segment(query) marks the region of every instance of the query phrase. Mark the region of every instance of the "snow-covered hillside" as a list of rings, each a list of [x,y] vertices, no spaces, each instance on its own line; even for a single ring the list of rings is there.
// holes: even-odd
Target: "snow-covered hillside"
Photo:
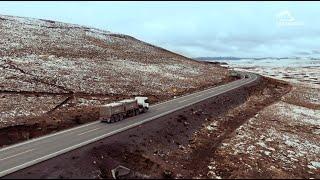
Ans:
[[[4,95],[1,101],[7,104],[1,107],[3,111],[0,115],[0,121],[7,116],[6,111],[11,112],[24,106],[25,98],[24,94],[41,93],[45,95],[56,94],[63,95],[64,93],[69,94],[101,95],[106,97],[115,95],[125,97],[137,95],[172,96],[181,93],[188,92],[223,82],[228,74],[227,70],[218,66],[198,62],[141,41],[129,36],[77,25],[45,20],[0,15],[0,92]],[[34,106],[47,106],[43,101],[38,101],[36,96],[29,99]],[[17,93],[21,100],[21,106]],[[29,111],[24,108],[23,112]],[[52,107],[52,101],[49,106]]]

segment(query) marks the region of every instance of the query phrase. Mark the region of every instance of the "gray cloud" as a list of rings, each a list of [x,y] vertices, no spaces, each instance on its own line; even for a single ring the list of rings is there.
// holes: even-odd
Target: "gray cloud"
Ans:
[[[320,51],[318,50],[312,50],[312,54],[319,55],[320,53]]]
[[[298,52],[295,54],[302,55],[311,55],[313,53],[307,52]]]
[[[320,26],[316,14],[320,14],[320,2],[301,3],[297,2],[196,2],[86,2],[31,2],[25,3],[19,2],[1,2],[0,14],[26,16],[45,19],[49,19],[91,26],[134,36],[140,39],[182,54],[193,57],[200,56],[235,56],[258,57],[271,56],[320,55],[318,43],[320,40]],[[279,25],[279,20],[278,15],[287,10],[296,21],[296,24]]]

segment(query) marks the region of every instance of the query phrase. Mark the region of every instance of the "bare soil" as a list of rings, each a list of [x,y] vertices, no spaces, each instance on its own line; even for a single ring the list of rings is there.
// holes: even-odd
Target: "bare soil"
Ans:
[[[5,178],[100,178],[111,178],[111,169],[118,165],[122,165],[131,169],[131,173],[125,178],[185,178],[232,177],[233,167],[228,166],[221,168],[217,174],[208,174],[208,166],[213,159],[222,162],[225,157],[214,155],[224,140],[231,138],[234,134],[235,130],[249,119],[255,116],[258,112],[271,104],[276,102],[292,88],[286,83],[267,78],[263,78],[260,82],[249,87],[244,87],[227,93],[221,96],[209,99],[195,105],[176,112],[153,121],[120,133],[89,145],[25,169],[7,176]],[[270,177],[267,175],[256,173],[249,177],[257,178]]]
[[[152,104],[178,96],[226,83],[233,80],[228,69],[215,64],[200,62],[194,60],[144,42],[130,36],[78,25],[47,20],[19,17],[0,15],[0,29],[2,37],[0,40],[0,147],[61,130],[85,123],[97,120],[97,115],[95,106],[126,98],[132,98],[136,96],[149,96]]]
[[[97,121],[99,118],[97,105],[116,101],[127,98],[132,98],[131,96],[119,95],[97,95],[85,94],[53,95],[42,95],[38,93],[27,93],[28,98],[37,97],[48,97],[57,100],[51,104],[48,108],[44,109],[44,113],[38,115],[34,115],[19,117],[15,116],[14,119],[15,124],[0,128],[0,147],[5,146],[23,141],[52,133],[86,123]],[[203,85],[197,88],[189,89],[175,93],[174,95],[154,95],[142,94],[142,96],[147,96],[149,99],[151,104],[157,103],[171,99],[175,96],[180,96],[192,93],[233,81],[238,78],[229,76],[220,83],[213,86]],[[23,103],[26,109],[31,108],[28,104],[20,99],[15,99],[16,103]],[[38,107],[33,105],[35,111],[44,107],[40,103]],[[49,100],[45,99],[45,103],[48,105]],[[21,93],[18,93],[17,98],[20,98]],[[3,97],[7,95],[6,93],[2,93]]]

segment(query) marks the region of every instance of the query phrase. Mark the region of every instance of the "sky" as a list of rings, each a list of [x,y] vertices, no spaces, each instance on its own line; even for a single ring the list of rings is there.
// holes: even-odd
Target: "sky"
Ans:
[[[218,56],[257,57],[290,57],[294,56],[313,57],[320,57],[320,23],[319,19],[320,9],[320,2],[195,2],[142,2],[94,2],[90,1],[50,2],[24,2],[0,1],[0,14],[27,17],[46,19],[94,27],[117,33],[123,33],[137,38],[144,41],[167,49],[189,57]]]

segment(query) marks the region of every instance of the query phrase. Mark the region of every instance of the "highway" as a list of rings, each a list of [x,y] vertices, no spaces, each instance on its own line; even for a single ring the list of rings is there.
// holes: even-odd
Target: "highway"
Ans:
[[[259,76],[251,73],[246,73],[248,77],[244,78],[244,74],[241,73],[243,78],[223,85],[180,97],[164,102],[150,106],[149,112],[134,117],[128,118],[118,122],[111,124],[102,123],[98,121],[86,124],[73,128],[26,141],[21,143],[10,146],[0,149],[0,177],[4,176],[11,173],[59,155],[115,134],[158,118],[202,101],[209,98],[217,96],[245,85],[251,84],[259,80]]]

